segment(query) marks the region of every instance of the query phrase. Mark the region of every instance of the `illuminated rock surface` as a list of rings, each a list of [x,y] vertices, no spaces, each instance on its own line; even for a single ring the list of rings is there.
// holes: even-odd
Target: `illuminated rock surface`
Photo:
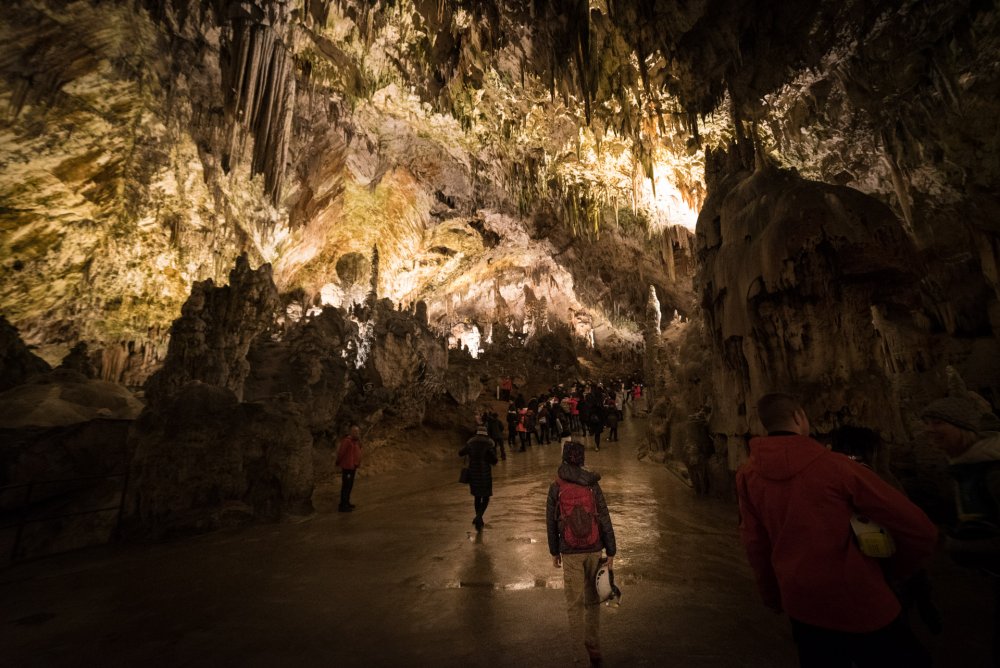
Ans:
[[[1000,164],[995,91],[1000,90],[1000,13],[994,3],[946,0],[655,3],[590,0],[452,2],[331,0],[10,0],[0,19],[0,382],[5,425],[0,484],[131,473],[122,525],[131,536],[161,536],[305,516],[337,486],[334,446],[352,421],[364,428],[374,472],[434,465],[438,444],[467,436],[475,413],[510,375],[528,398],[557,382],[643,375],[649,421],[634,438],[637,454],[688,477],[698,495],[729,497],[747,436],[761,431],[753,403],[764,390],[785,389],[805,395],[818,438],[845,426],[866,428],[884,440],[882,461],[937,520],[948,519],[945,461],[925,444],[918,412],[959,382],[996,407],[1000,396]],[[118,519],[104,519],[41,530],[25,544],[23,557],[109,539]],[[41,492],[27,511],[115,504],[117,486]]]

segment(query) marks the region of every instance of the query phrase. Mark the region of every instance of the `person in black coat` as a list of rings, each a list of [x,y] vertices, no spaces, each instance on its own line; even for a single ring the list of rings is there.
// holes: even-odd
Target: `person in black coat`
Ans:
[[[508,446],[509,446],[513,452],[516,446],[517,432],[517,425],[519,421],[519,412],[513,401],[508,404],[507,419]]]
[[[477,531],[482,531],[484,524],[483,516],[492,495],[492,466],[498,462],[494,444],[485,426],[479,425],[476,433],[459,452],[459,456],[468,457],[469,481],[470,493],[474,496],[475,516],[473,523]]]
[[[506,454],[504,444],[504,428],[503,424],[500,420],[497,413],[493,412],[488,412],[483,416],[483,421],[486,425],[488,434],[494,443],[495,449],[499,449],[501,459],[506,460]]]

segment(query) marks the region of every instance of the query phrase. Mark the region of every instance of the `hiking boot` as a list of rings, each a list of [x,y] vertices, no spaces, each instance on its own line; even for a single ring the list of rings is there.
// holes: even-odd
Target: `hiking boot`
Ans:
[[[345,506],[342,505],[338,507],[338,512],[352,512],[354,508],[354,507],[349,505]]]
[[[590,667],[599,667],[603,665],[602,660],[603,660],[602,655],[599,649],[594,648],[588,645],[585,645],[590,661]]]

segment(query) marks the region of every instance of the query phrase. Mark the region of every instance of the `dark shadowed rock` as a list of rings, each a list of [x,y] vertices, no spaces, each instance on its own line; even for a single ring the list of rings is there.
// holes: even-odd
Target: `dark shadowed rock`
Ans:
[[[108,382],[88,378],[79,372],[60,368],[47,373],[33,376],[31,380],[0,394],[0,427],[10,428],[59,426],[81,423],[100,417],[127,419],[135,418],[143,408],[142,403],[124,387]]]
[[[32,353],[21,339],[16,328],[0,314],[0,392],[25,382],[32,375],[47,371],[51,368],[48,363]]]
[[[240,403],[231,390],[194,381],[155,407],[148,409],[137,419],[128,441],[134,453],[123,521],[128,534],[153,537],[210,530],[235,523],[277,520],[286,515],[310,513],[313,483],[312,438],[298,406],[287,395],[256,403]]]
[[[240,398],[243,393],[243,383],[250,370],[246,357],[252,342],[257,335],[273,326],[280,300],[272,278],[270,265],[263,265],[254,271],[244,254],[239,257],[229,277],[229,285],[216,288],[211,280],[194,283],[191,295],[182,308],[182,316],[173,323],[168,353],[163,368],[155,373],[146,384],[147,396],[152,404],[170,395],[189,382],[194,380],[230,389]]]
[[[98,378],[98,370],[91,356],[86,342],[81,341],[74,346],[70,351],[62,360],[58,368],[75,371],[83,375],[88,378]]]
[[[108,542],[114,535],[128,464],[127,437],[131,420],[99,418],[85,422],[46,428],[0,428],[0,486],[13,486],[0,496],[0,524],[6,525],[25,520],[19,544],[15,551],[13,544],[5,542],[0,547],[17,559],[26,558]],[[13,540],[14,532],[4,532],[4,538]]]

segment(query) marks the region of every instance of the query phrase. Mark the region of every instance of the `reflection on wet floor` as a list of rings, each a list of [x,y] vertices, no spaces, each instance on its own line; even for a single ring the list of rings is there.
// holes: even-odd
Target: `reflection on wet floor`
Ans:
[[[560,570],[553,567],[545,534],[545,499],[561,455],[556,444],[510,455],[495,468],[494,493],[481,534],[470,528],[474,508],[467,487],[454,483],[460,460],[406,472],[362,478],[355,487],[356,512],[320,514],[304,521],[201,536],[168,544],[100,549],[17,566],[0,574],[0,645],[5,651],[4,666],[136,665],[367,666],[571,666],[580,650],[569,643]],[[599,471],[617,534],[616,580],[626,600],[620,608],[602,608],[602,631],[607,666],[787,666],[796,664],[787,621],[763,609],[736,537],[736,510],[732,503],[698,498],[663,466],[636,461],[631,418],[622,427],[622,441],[587,453],[587,466]],[[960,609],[954,615],[967,635],[985,623]],[[967,579],[950,571],[949,586],[972,598]],[[981,656],[973,638],[961,637],[967,656]]]

